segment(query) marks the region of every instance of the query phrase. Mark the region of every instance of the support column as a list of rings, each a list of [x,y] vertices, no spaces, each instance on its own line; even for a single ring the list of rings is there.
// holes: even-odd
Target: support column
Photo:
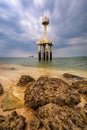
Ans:
[[[46,40],[46,35],[47,37],[46,32],[46,25],[44,25],[44,40]]]
[[[48,56],[48,44],[46,44],[46,60],[47,62],[49,57]]]
[[[41,47],[42,46],[38,45],[38,59],[40,62],[41,58]]]
[[[52,61],[52,45],[50,45],[50,61]]]
[[[45,45],[43,45],[43,60],[45,60]]]

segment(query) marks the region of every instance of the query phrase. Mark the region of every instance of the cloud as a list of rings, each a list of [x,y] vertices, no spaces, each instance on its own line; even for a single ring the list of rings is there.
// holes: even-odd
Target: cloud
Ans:
[[[44,0],[40,0],[36,1],[38,0],[33,0],[35,7],[42,8],[45,6],[46,0],[42,1]]]
[[[14,50],[10,50],[10,55],[12,55],[14,57],[29,57],[27,56],[31,55],[33,54],[30,52],[28,52],[22,49],[18,49]]]
[[[78,0],[60,0],[47,0],[25,0],[0,0],[0,47],[1,47],[3,51],[0,51],[0,56],[11,56],[18,55],[19,57],[19,52],[21,56],[26,55],[30,52],[35,54],[36,56],[37,52],[37,47],[36,43],[38,39],[43,38],[43,27],[41,23],[42,13],[43,11],[43,15],[46,15],[50,20],[50,24],[48,25],[47,32],[48,38],[52,39],[55,46],[53,47],[55,52],[56,52],[56,56],[59,56],[59,51],[61,56],[65,55],[63,54],[69,55],[69,53],[71,53],[70,55],[87,55],[87,52],[84,53],[84,48],[87,48],[87,12],[87,1],[79,0],[79,2],[76,1]],[[2,52],[6,51],[7,53],[7,54]],[[60,53],[62,49],[63,53]],[[75,48],[79,48],[80,49],[75,49]]]

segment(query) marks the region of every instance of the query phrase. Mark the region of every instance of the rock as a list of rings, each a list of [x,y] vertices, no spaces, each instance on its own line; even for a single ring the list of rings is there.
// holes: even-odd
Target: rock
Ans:
[[[3,94],[3,88],[1,84],[0,85],[0,95]]]
[[[79,76],[67,73],[64,73],[63,75],[64,77],[69,79],[74,78],[76,78],[78,80],[83,80],[84,78]]]
[[[31,87],[27,87],[25,93],[25,98],[24,96],[25,103],[27,106],[35,109],[41,106],[45,105],[49,103],[53,103],[63,106],[67,105],[72,106],[78,104],[80,101],[80,97],[78,92],[77,94],[77,91],[71,88],[67,83],[60,79],[56,78],[40,77]]]
[[[87,116],[84,111],[83,109],[79,108],[73,108],[57,106],[56,104],[51,103],[49,104],[48,104],[39,108],[36,113],[36,118],[35,118],[29,122],[31,122],[31,123],[30,126],[30,130],[42,130],[43,127],[44,129],[45,130],[86,130],[87,126]],[[38,124],[36,128],[37,129],[34,129],[36,125],[36,122],[38,122]],[[33,125],[31,125],[32,124],[33,122]]]
[[[42,120],[41,122],[39,118],[35,116],[34,118],[30,120],[30,130],[47,130],[44,126],[42,122]]]
[[[87,81],[76,81],[78,82],[72,83],[71,87],[73,87],[73,88],[78,90],[78,92],[83,94],[87,94]]]
[[[30,130],[33,128],[33,130],[35,130],[39,129],[40,124],[40,120],[35,116],[31,121],[30,119],[30,125],[31,129]]]
[[[87,116],[87,104],[84,105],[84,110]]]
[[[27,84],[28,83],[35,81],[35,79],[34,79],[28,75],[22,75],[17,84],[19,86],[23,86]]]
[[[0,119],[0,130],[25,130],[26,125],[25,118],[22,116],[17,114],[15,110],[14,112],[11,112],[13,113],[5,116],[2,116],[1,114]]]

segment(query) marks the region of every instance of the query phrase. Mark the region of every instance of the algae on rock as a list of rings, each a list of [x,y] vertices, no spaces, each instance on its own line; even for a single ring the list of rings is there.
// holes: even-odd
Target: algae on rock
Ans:
[[[23,108],[24,106],[24,102],[16,97],[17,96],[14,96],[12,92],[13,90],[13,88],[11,86],[9,91],[4,98],[2,102],[2,108],[4,111],[9,110],[15,109],[18,108]]]

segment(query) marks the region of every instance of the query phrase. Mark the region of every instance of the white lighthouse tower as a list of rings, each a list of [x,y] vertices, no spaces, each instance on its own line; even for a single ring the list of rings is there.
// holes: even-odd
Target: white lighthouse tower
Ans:
[[[52,41],[47,39],[47,26],[49,23],[49,18],[43,16],[42,19],[42,24],[44,27],[44,35],[43,39],[38,40],[37,44],[38,46],[38,59],[39,61],[43,59],[44,60],[48,61],[48,60],[52,61],[52,45],[53,47]],[[42,48],[44,49],[41,49]]]

